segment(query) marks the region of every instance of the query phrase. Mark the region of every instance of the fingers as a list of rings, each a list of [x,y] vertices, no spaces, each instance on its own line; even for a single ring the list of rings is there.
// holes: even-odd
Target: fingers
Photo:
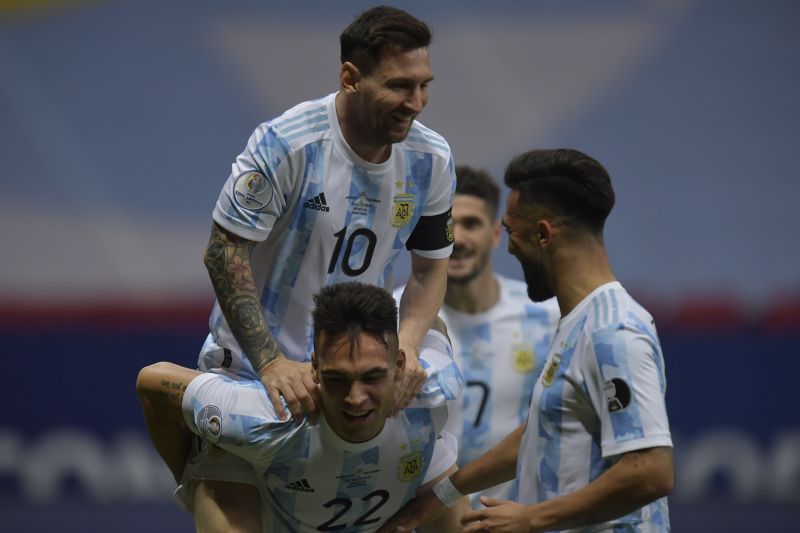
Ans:
[[[307,413],[312,420],[318,413],[318,386],[313,380],[310,364],[287,361],[283,361],[268,368],[268,374],[263,375],[261,380],[267,389],[271,401],[279,418],[283,420],[288,416],[280,400],[282,396],[292,417],[297,420],[302,419]]]
[[[417,364],[416,368],[412,368],[406,367],[396,394],[393,415],[395,415],[409,404],[418,393],[427,378],[425,371]]]

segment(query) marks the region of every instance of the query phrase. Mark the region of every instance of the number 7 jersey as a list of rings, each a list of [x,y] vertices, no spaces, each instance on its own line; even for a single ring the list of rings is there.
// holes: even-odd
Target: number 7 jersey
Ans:
[[[453,236],[450,215],[455,187],[454,164],[445,138],[415,121],[406,140],[392,145],[390,159],[378,165],[364,161],[349,147],[341,133],[335,109],[335,93],[321,99],[302,103],[275,119],[259,125],[236,162],[213,211],[213,220],[229,232],[257,243],[251,255],[251,264],[266,321],[281,349],[291,360],[308,360],[312,342],[310,311],[313,296],[326,284],[356,280],[392,290],[392,263],[405,247],[426,258],[445,258],[451,254]],[[258,378],[233,337],[217,302],[210,318],[210,333],[200,357],[200,369],[223,367],[238,375]],[[240,266],[231,265],[234,281]]]

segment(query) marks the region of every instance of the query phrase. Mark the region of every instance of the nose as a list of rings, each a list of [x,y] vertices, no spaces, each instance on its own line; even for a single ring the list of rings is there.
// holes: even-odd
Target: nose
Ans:
[[[458,245],[463,243],[463,238],[464,234],[460,224],[456,223],[454,225],[454,235],[453,233],[454,241],[454,245]]]
[[[425,99],[423,93],[423,89],[417,85],[410,91],[406,100],[406,105],[413,113],[417,114],[421,112],[425,105]]]
[[[348,393],[344,399],[345,403],[350,406],[357,407],[364,403],[367,398],[367,395],[363,385],[360,381],[356,381],[351,384]]]

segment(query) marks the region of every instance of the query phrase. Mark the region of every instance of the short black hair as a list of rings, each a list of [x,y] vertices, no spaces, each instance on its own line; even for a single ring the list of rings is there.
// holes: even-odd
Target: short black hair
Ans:
[[[430,28],[427,24],[403,10],[388,6],[377,6],[361,13],[340,35],[340,58],[342,63],[351,62],[365,75],[370,74],[378,63],[387,47],[394,47],[404,51],[428,47],[432,37]]]
[[[556,214],[584,227],[596,234],[602,233],[605,222],[613,207],[615,200],[615,195],[608,172],[598,161],[577,150],[567,148],[532,150],[516,156],[509,164],[505,174],[505,184],[513,190],[519,190],[522,202],[540,205]]]
[[[482,169],[479,170],[467,165],[456,165],[455,170],[457,179],[456,194],[460,194],[474,196],[483,200],[487,205],[492,219],[496,218],[499,207],[500,190],[494,178],[486,171]]]
[[[396,303],[392,295],[382,288],[358,282],[347,282],[325,286],[314,298],[315,307],[312,313],[315,349],[322,332],[338,335],[346,335],[353,341],[363,332],[376,335],[385,345],[389,346],[387,339],[397,337],[398,312]]]

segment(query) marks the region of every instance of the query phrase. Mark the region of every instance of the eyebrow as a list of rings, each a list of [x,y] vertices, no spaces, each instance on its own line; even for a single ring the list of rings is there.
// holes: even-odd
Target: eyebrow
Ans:
[[[353,379],[353,376],[351,374],[334,370],[323,370],[320,374],[324,377],[345,377],[349,379]],[[360,376],[366,376],[385,375],[388,373],[388,369],[381,367],[375,367],[360,374]]]

